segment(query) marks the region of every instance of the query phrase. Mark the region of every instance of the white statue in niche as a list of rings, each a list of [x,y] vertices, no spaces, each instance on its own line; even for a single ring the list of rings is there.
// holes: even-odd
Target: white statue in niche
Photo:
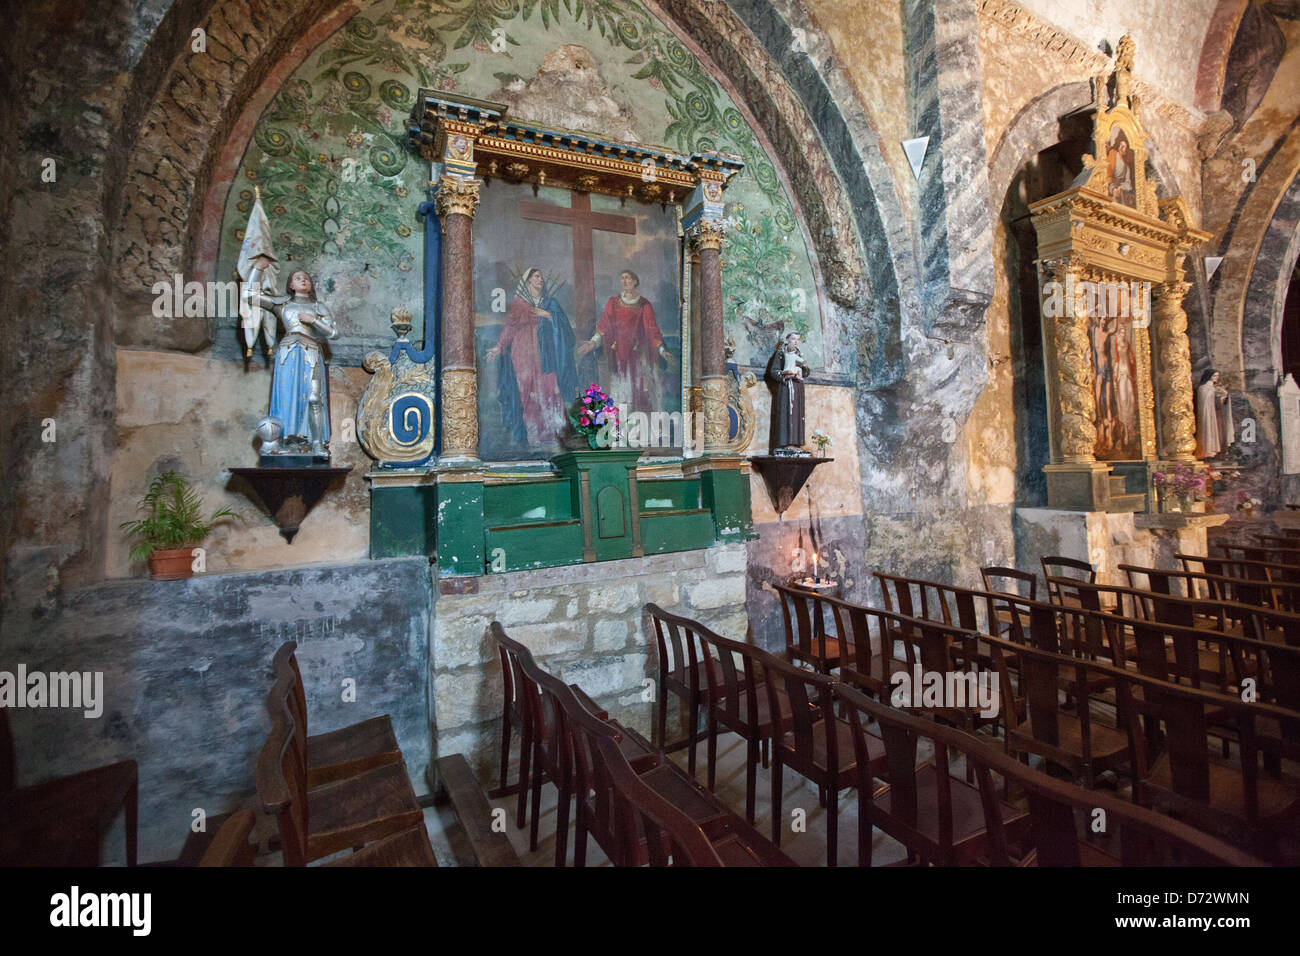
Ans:
[[[1229,392],[1220,383],[1219,373],[1211,367],[1203,373],[1196,394],[1196,407],[1198,426],[1198,436],[1204,458],[1212,458],[1224,451],[1235,439]]]

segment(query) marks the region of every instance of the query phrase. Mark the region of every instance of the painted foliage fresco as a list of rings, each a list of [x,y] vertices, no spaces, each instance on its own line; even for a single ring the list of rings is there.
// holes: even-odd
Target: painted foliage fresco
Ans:
[[[727,215],[733,220],[723,281],[728,333],[736,338],[738,362],[762,366],[780,332],[794,330],[805,333],[805,353],[815,368],[822,364],[822,321],[808,253],[788,196],[742,115],[697,58],[639,3],[621,0],[387,0],[354,17],[320,46],[292,73],[259,120],[224,209],[218,275],[232,278],[255,187],[260,186],[282,269],[309,268],[339,321],[340,337],[331,347],[336,362],[357,365],[366,351],[391,340],[387,316],[399,304],[412,310],[417,338],[423,326],[423,224],[416,211],[426,188],[429,167],[403,147],[404,124],[420,87],[438,88],[509,104],[510,116],[550,127],[581,130],[681,152],[718,151],[739,155],[747,165],[728,190]],[[218,332],[216,354],[233,359],[239,354],[233,322]],[[596,289],[600,303],[619,291],[604,276]]]
[[[474,224],[476,345],[479,369],[480,451],[489,461],[546,457],[558,451],[556,433],[564,428],[567,408],[588,384],[599,383],[625,414],[681,411],[681,346],[679,245],[675,208],[547,187],[538,188],[494,181],[482,190]]]

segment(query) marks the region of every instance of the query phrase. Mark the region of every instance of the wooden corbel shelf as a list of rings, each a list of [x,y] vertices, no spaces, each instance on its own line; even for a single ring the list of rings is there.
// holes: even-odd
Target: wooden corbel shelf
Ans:
[[[287,542],[291,543],[305,517],[324,495],[334,481],[347,475],[353,469],[310,466],[298,467],[229,468],[230,475],[246,484],[252,493],[245,492],[251,500],[261,505],[269,513]]]
[[[821,464],[831,462],[834,458],[779,456],[752,456],[749,460],[754,468],[761,474],[778,515],[788,509],[816,467]]]

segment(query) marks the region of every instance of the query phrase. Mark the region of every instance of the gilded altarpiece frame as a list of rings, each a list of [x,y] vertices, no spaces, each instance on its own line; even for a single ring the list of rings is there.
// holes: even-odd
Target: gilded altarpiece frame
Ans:
[[[1190,356],[1182,301],[1190,285],[1183,279],[1186,255],[1209,236],[1191,225],[1186,204],[1178,197],[1160,200],[1146,173],[1147,136],[1138,116],[1139,98],[1131,91],[1134,46],[1127,36],[1118,45],[1114,72],[1094,82],[1094,150],[1083,158],[1084,169],[1068,190],[1029,205],[1038,240],[1038,274],[1047,386],[1051,463],[1045,467],[1050,508],[1090,511],[1143,511],[1151,502],[1151,476],[1159,461],[1192,461],[1194,428]],[[1104,356],[1123,353],[1125,340],[1131,344],[1135,396],[1117,405],[1112,398],[1120,373]],[[1136,442],[1114,440],[1115,432],[1136,429]],[[1132,407],[1127,415],[1117,415],[1116,408]]]

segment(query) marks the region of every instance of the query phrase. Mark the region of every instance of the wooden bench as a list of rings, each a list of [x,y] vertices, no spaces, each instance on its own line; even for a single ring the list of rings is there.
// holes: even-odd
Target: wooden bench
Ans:
[[[474,860],[471,865],[483,867],[505,867],[522,865],[505,832],[494,832],[492,828],[493,809],[464,755],[458,753],[439,758],[436,762],[438,782],[438,801],[449,801],[454,815],[467,836]]]

